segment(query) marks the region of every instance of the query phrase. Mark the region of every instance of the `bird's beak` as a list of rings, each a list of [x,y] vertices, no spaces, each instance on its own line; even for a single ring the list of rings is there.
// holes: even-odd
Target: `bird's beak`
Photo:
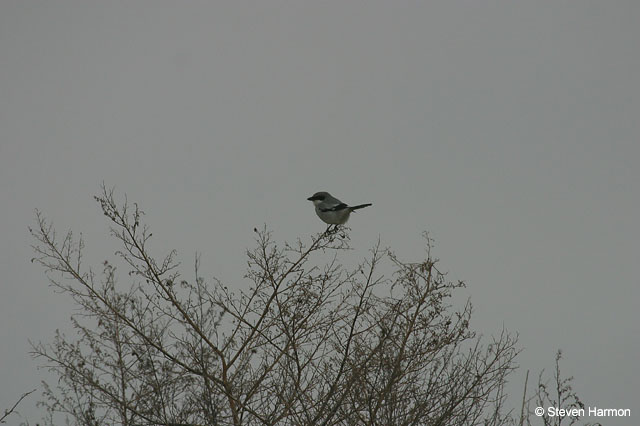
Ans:
[[[312,196],[312,197],[307,198],[308,201],[313,201],[317,199],[318,198],[316,198]]]

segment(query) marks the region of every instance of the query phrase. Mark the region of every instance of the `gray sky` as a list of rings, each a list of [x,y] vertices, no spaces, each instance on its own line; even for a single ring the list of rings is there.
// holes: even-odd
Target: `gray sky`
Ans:
[[[375,204],[351,219],[352,241],[359,257],[379,238],[402,256],[415,261],[423,255],[420,233],[427,230],[436,241],[435,253],[452,279],[466,279],[475,310],[472,326],[487,336],[503,327],[520,332],[522,370],[512,377],[520,389],[527,369],[552,368],[556,348],[564,349],[564,374],[575,376],[576,390],[588,406],[635,409],[633,419],[603,419],[607,425],[638,424],[640,329],[639,299],[640,209],[640,1],[561,1],[317,2],[1,1],[0,5],[0,197],[2,208],[0,256],[0,410],[8,407],[22,392],[38,386],[41,375],[28,355],[28,339],[50,341],[55,328],[69,328],[70,302],[50,290],[40,268],[33,264],[27,227],[33,224],[34,208],[41,208],[60,230],[84,231],[90,259],[112,258],[113,243],[104,241],[107,225],[92,198],[102,181],[142,204],[159,250],[177,248],[187,264],[201,251],[205,277],[216,276],[238,289],[244,286],[245,249],[253,245],[253,227],[266,223],[279,241],[324,230],[306,197],[323,189],[347,202]],[[38,420],[34,395],[20,408],[32,424]]]

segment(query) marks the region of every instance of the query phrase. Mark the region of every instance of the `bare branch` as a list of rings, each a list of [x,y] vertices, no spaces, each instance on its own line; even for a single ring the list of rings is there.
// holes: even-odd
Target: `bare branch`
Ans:
[[[0,423],[5,423],[5,419],[12,414],[16,412],[17,411],[15,411],[17,407],[22,401],[25,398],[35,391],[37,389],[33,389],[33,390],[23,393],[13,406],[8,409],[5,409],[5,410],[2,416],[0,416]]]

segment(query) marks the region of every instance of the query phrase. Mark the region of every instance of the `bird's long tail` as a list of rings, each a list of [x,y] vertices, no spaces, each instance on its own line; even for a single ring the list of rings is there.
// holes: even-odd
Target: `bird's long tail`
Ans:
[[[355,206],[350,207],[351,212],[352,211],[363,208],[370,206],[372,206],[371,202],[366,204],[363,204]]]

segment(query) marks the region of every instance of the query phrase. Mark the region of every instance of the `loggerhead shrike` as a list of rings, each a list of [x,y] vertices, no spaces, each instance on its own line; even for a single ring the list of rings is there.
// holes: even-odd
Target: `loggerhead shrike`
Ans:
[[[313,202],[316,213],[322,221],[328,224],[341,225],[346,223],[352,211],[373,205],[371,203],[354,206],[349,206],[332,196],[327,192],[317,192],[312,196],[307,199]]]

